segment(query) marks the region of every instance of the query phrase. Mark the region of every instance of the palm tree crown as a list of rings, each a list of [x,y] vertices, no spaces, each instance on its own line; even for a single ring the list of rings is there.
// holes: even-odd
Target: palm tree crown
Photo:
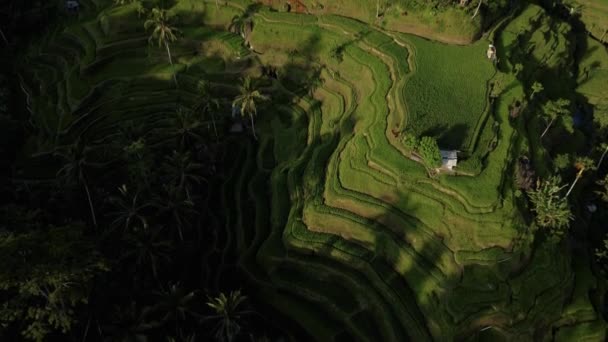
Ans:
[[[530,199],[534,206],[532,210],[536,213],[536,221],[540,227],[555,229],[558,234],[568,227],[570,221],[573,217],[566,198],[559,193],[567,186],[561,184],[561,179],[558,177],[551,177],[543,182],[539,181],[536,189],[528,192]]]
[[[252,312],[241,308],[243,303],[247,298],[246,296],[242,295],[240,290],[235,291],[231,291],[227,297],[224,293],[220,293],[218,297],[209,298],[209,301],[205,304],[214,310],[215,315],[206,318],[217,320],[217,325],[215,329],[215,337],[220,341],[232,341],[237,337],[241,330],[241,317]]]
[[[259,90],[255,89],[249,77],[246,77],[243,82],[243,84],[239,87],[240,95],[237,96],[233,102],[233,107],[239,107],[241,115],[244,117],[249,116],[252,124],[252,129],[254,137],[257,141],[257,137],[255,134],[255,129],[253,117],[257,115],[257,111],[256,102],[270,99],[269,97],[261,94]]]
[[[166,44],[174,42],[177,40],[177,35],[180,31],[176,28],[170,25],[169,18],[166,10],[157,8],[153,8],[150,14],[148,19],[144,23],[144,28],[148,30],[153,27],[153,31],[148,39],[151,44],[156,39],[158,42],[158,46],[161,47]]]
[[[169,44],[177,40],[177,35],[181,32],[176,28],[171,26],[169,20],[166,9],[153,8],[148,18],[144,23],[144,28],[147,30],[154,28],[148,40],[151,45],[157,39],[159,47],[165,46],[171,66],[173,66],[172,58]],[[174,72],[172,76],[177,87],[178,83]]]

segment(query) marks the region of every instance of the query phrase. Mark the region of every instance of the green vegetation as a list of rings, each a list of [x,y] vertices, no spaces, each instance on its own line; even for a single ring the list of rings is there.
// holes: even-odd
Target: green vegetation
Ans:
[[[11,198],[1,205],[0,252],[6,267],[0,269],[0,339],[144,340],[148,339],[236,341],[246,339],[344,341],[518,340],[604,340],[607,333],[601,310],[607,280],[594,271],[606,264],[606,247],[590,239],[607,210],[603,160],[608,127],[601,88],[608,52],[593,38],[579,39],[581,30],[549,6],[523,4],[510,8],[509,2],[425,1],[304,1],[256,3],[244,0],[82,1],[82,10],[50,26],[46,34],[12,49],[19,76],[12,87],[0,77],[0,109],[7,122],[26,122],[2,106],[16,89],[26,98],[9,102],[12,108],[27,107],[25,139],[13,139],[16,152],[10,158],[13,172],[5,182]],[[459,150],[458,164],[451,173],[441,169],[440,148]],[[489,44],[496,46],[497,60],[485,57]]]
[[[528,193],[531,201],[534,207],[533,210],[536,214],[536,219],[539,226],[546,228],[551,228],[559,235],[563,235],[564,229],[568,227],[569,221],[573,219],[568,203],[565,197],[559,193],[567,186],[561,184],[561,179],[558,177],[552,177],[547,180],[540,183],[535,190],[533,190]]]

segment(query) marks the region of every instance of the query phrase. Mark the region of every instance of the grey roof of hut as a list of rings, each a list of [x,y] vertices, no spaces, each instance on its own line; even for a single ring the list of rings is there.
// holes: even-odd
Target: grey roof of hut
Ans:
[[[457,152],[459,151],[453,150],[440,150],[440,152],[442,159],[442,168],[445,168],[451,170],[453,169],[453,167],[457,166]]]

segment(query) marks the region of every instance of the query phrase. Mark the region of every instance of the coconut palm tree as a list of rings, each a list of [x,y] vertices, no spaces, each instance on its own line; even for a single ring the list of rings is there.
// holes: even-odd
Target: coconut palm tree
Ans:
[[[149,15],[148,19],[144,23],[145,30],[153,29],[148,41],[151,45],[156,39],[159,47],[165,46],[170,63],[173,68],[172,56],[169,45],[177,40],[177,36],[180,32],[178,29],[170,25],[169,19],[166,10],[157,8],[153,8]],[[177,87],[179,85],[174,71],[173,78]]]
[[[473,15],[471,18],[472,21],[477,15],[478,14],[480,9],[483,2],[483,0],[479,0],[479,2]]]
[[[79,139],[73,145],[68,148],[68,153],[62,153],[58,151],[55,152],[56,155],[64,159],[66,162],[62,168],[57,173],[58,179],[63,181],[66,184],[81,184],[85,190],[94,227],[97,227],[96,215],[91,195],[85,173],[85,169],[89,164],[87,160],[86,149],[85,143]]]
[[[193,160],[189,152],[180,152],[175,151],[169,156],[165,157],[165,161],[161,167],[168,176],[170,182],[180,189],[186,192],[188,199],[190,199],[190,191],[195,184],[200,184],[203,179],[201,175],[203,171],[203,165],[194,161]]]
[[[203,137],[200,133],[200,129],[202,125],[201,120],[197,117],[195,112],[188,108],[180,106],[176,110],[174,116],[170,118],[170,123],[171,127],[169,131],[171,135],[178,138],[178,143],[181,148],[187,148],[197,141],[204,141]]]
[[[216,99],[211,97],[208,82],[202,80],[197,83],[197,88],[199,95],[199,100],[197,105],[195,108],[196,111],[200,111],[201,115],[211,114],[212,121],[216,142],[218,141],[218,134],[216,124],[215,116],[214,112],[219,109],[219,101]]]
[[[4,42],[7,47],[9,44],[7,39],[4,33],[0,27],[0,36]]]
[[[248,38],[245,36],[246,28],[247,26],[251,25],[252,21],[250,15],[246,13],[243,13],[245,14],[235,16],[233,17],[229,26],[228,29],[232,32],[241,35],[244,39]]]
[[[157,298],[156,303],[150,310],[150,314],[154,315],[160,318],[160,321],[166,324],[168,322],[174,322],[175,326],[176,334],[179,334],[179,322],[186,320],[187,315],[197,315],[193,310],[195,295],[195,291],[188,291],[181,287],[179,283],[169,284],[168,289],[162,289],[153,293]]]
[[[250,78],[246,77],[243,82],[243,84],[239,87],[240,93],[233,102],[233,107],[239,107],[241,115],[244,117],[248,116],[250,118],[252,126],[252,132],[255,139],[257,140],[257,137],[255,133],[254,118],[257,114],[256,102],[267,100],[270,98],[266,96],[261,94],[260,91],[255,89]]]
[[[214,310],[214,314],[205,318],[204,321],[209,320],[216,321],[215,336],[219,341],[231,342],[238,336],[241,330],[243,316],[254,313],[252,311],[243,309],[242,307],[247,297],[241,294],[240,290],[232,291],[227,296],[222,292],[216,297],[209,297],[208,300],[207,305]]]
[[[585,171],[588,170],[594,170],[595,168],[593,161],[589,158],[585,157],[579,157],[575,162],[575,167],[578,171],[575,179],[564,197],[568,197],[571,192],[576,184],[582,176]]]
[[[126,253],[121,257],[127,259],[134,259],[136,267],[150,267],[153,275],[154,279],[159,280],[158,273],[158,266],[161,261],[169,262],[171,259],[170,253],[172,249],[172,245],[170,241],[164,240],[159,237],[162,229],[159,227],[155,227],[148,233],[127,234],[127,241],[129,241],[132,247],[128,248]]]
[[[570,113],[570,101],[565,99],[559,99],[555,101],[549,101],[544,108],[544,112],[551,120],[539,138],[545,137],[544,136],[555,121],[557,119],[562,116]]]
[[[172,220],[177,229],[180,240],[184,240],[183,228],[190,225],[190,218],[198,214],[194,208],[194,202],[190,199],[185,191],[171,184],[162,185],[162,192],[154,197],[154,207],[159,210],[158,214]]]
[[[536,213],[536,221],[539,226],[546,228],[551,228],[555,229],[559,232],[569,225],[569,221],[573,218],[565,196],[560,195],[561,191],[567,186],[561,184],[561,180],[558,176],[554,176],[544,181],[538,181],[536,190],[527,191],[533,206],[532,211]]]
[[[532,92],[530,96],[531,100],[532,99],[536,96],[535,95],[543,91],[544,90],[544,86],[539,82],[534,82],[531,88]]]
[[[603,180],[599,180],[596,182],[597,184],[603,188],[599,191],[596,191],[596,194],[600,196],[601,200],[605,202],[608,202],[608,175],[606,175]]]
[[[140,195],[139,191],[132,195],[128,190],[127,186],[123,184],[119,189],[120,196],[113,196],[108,200],[118,209],[113,212],[109,212],[109,216],[116,217],[110,225],[116,227],[122,226],[126,231],[133,227],[140,227],[146,230],[149,226],[147,217],[145,213],[146,209],[151,207],[151,203],[146,203]]]
[[[604,150],[596,166],[596,169],[599,169],[605,157],[605,156],[608,152],[608,143],[602,143],[601,146]]]

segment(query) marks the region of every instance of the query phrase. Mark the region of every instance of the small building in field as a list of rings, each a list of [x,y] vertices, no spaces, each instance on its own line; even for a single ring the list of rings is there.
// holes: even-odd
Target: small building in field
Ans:
[[[491,60],[495,60],[496,58],[496,49],[494,45],[490,44],[487,51],[487,58]]]
[[[79,5],[78,1],[72,0],[66,0],[65,3],[65,8],[69,11],[74,11],[74,12],[79,10]]]
[[[454,150],[440,150],[440,152],[442,159],[442,168],[445,169],[449,170],[453,170],[453,168],[457,166],[458,157],[457,156],[458,151]]]

